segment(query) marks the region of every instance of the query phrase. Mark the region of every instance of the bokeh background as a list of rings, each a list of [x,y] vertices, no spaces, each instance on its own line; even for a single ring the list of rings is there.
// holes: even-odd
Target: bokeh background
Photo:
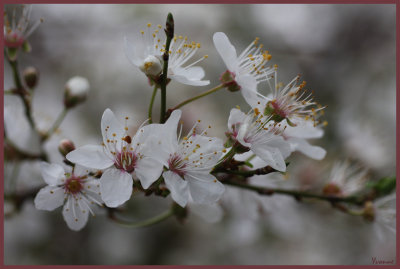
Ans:
[[[369,169],[372,178],[395,175],[395,109],[396,105],[395,62],[395,5],[131,5],[33,5],[32,20],[42,17],[46,20],[31,36],[32,53],[20,55],[20,68],[35,66],[40,70],[40,81],[33,100],[34,117],[40,129],[46,130],[61,110],[65,82],[72,76],[78,75],[89,78],[91,89],[87,102],[70,112],[58,132],[45,146],[53,162],[62,161],[56,149],[61,138],[70,138],[77,146],[101,142],[100,121],[103,111],[108,107],[121,117],[128,115],[134,119],[129,123],[137,127],[145,120],[152,90],[143,74],[130,63],[123,52],[123,37],[139,31],[149,22],[164,25],[167,13],[172,12],[175,19],[175,32],[202,44],[198,57],[208,54],[209,58],[200,64],[205,70],[212,87],[218,84],[219,76],[226,68],[213,46],[212,35],[218,31],[225,32],[239,53],[257,36],[272,55],[271,63],[279,65],[279,81],[288,82],[300,72],[318,102],[327,106],[325,118],[328,122],[324,138],[312,142],[328,150],[326,158],[321,161],[314,161],[300,154],[294,154],[290,158],[287,186],[316,183],[326,180],[335,161],[349,159]],[[221,222],[210,224],[191,215],[183,225],[172,219],[152,227],[135,230],[121,227],[110,221],[101,210],[96,218],[90,218],[88,225],[80,232],[70,231],[62,219],[61,210],[46,212],[36,210],[31,200],[26,202],[19,213],[4,219],[4,250],[5,264],[372,264],[372,257],[387,260],[395,259],[395,236],[376,224],[333,210],[328,203],[310,202],[300,203],[291,198],[276,195],[248,201],[248,195],[229,188],[221,203],[225,213]],[[248,109],[239,92],[231,93],[224,90],[184,107],[184,121],[188,127],[198,119],[213,126],[210,134],[223,138],[230,109],[237,105]],[[29,128],[24,118],[21,104],[17,97],[5,96],[4,105],[14,124],[6,125],[9,136],[27,150],[35,148],[28,141]],[[43,184],[37,162],[20,163],[17,182],[9,182],[15,163],[5,162],[5,192],[13,188],[22,191]],[[169,206],[170,199],[137,196],[127,206],[127,217],[136,220],[157,214]],[[171,81],[168,88],[168,107],[210,88],[185,86]],[[13,84],[9,64],[4,62],[4,88],[9,89]],[[257,208],[258,214],[249,214],[249,207]],[[159,95],[153,113],[158,116]],[[266,93],[268,88],[264,84],[259,91]],[[12,206],[5,203],[5,211]]]

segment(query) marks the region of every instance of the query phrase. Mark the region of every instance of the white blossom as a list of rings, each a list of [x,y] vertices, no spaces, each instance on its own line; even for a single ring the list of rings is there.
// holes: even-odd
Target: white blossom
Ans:
[[[63,167],[57,164],[50,164],[43,162],[41,164],[41,170],[44,181],[48,184],[46,187],[42,188],[36,196],[34,202],[37,209],[51,211],[63,205],[63,209],[62,214],[69,228],[76,231],[80,230],[87,224],[89,212],[94,216],[94,213],[91,207],[94,203],[102,206],[102,201],[100,195],[100,187],[99,180],[88,177],[88,172],[85,168],[78,166],[75,167],[71,173],[66,173]]]
[[[6,47],[11,48],[18,48],[22,46],[26,41],[29,36],[30,36],[43,20],[41,19],[32,24],[30,20],[30,15],[32,7],[31,5],[21,5],[17,8],[14,8],[11,15],[6,13],[4,15],[4,43]]]
[[[165,183],[171,194],[173,200],[183,207],[185,207],[189,200],[196,204],[212,204],[219,200],[225,189],[223,185],[210,173],[221,157],[223,149],[223,145],[222,140],[215,138],[205,136],[206,131],[200,134],[196,134],[196,124],[191,130],[188,135],[181,139],[177,135],[177,127],[181,114],[181,110],[174,110],[165,125],[165,129],[162,136],[158,138],[159,142],[153,147],[152,156],[165,166],[168,170],[163,172],[163,176]]]
[[[101,129],[103,137],[103,145],[89,145],[83,146],[69,153],[66,157],[69,161],[91,168],[104,170],[103,174],[100,179],[101,193],[102,198],[106,205],[110,207],[116,207],[127,201],[131,197],[133,186],[132,174],[134,173],[141,183],[145,190],[160,177],[162,170],[162,165],[150,158],[148,152],[147,141],[150,133],[161,132],[157,129],[160,125],[151,124],[140,128],[134,137],[129,136],[128,127],[123,125],[115,118],[114,114],[110,109],[106,109],[102,116],[101,125]],[[128,120],[128,116],[124,119]]]
[[[325,193],[330,195],[345,196],[351,195],[357,192],[362,190],[365,186],[366,181],[368,177],[368,173],[366,169],[362,169],[362,168],[355,165],[352,165],[347,161],[343,162],[336,162],[333,167],[328,181],[325,185],[323,191]]]
[[[239,88],[243,96],[248,103],[252,101],[257,95],[257,87],[260,82],[268,80],[273,70],[272,68],[266,66],[267,62],[272,58],[268,51],[263,50],[263,45],[259,43],[259,38],[256,38],[238,57],[235,47],[230,42],[225,33],[218,32],[213,35],[214,44],[217,50],[225,64],[228,70],[223,75],[220,79],[224,82],[237,85],[236,86],[238,90]]]
[[[159,32],[163,26],[158,25],[154,30],[149,22],[145,31],[141,31],[139,36],[135,36],[134,41],[130,40],[125,36],[125,52],[129,60],[143,72],[151,77],[157,77],[162,71],[163,65],[164,63],[162,57],[165,51],[166,45],[166,39],[163,33],[161,36]],[[205,74],[203,68],[195,65],[209,56],[206,55],[188,65],[187,63],[195,54],[201,46],[200,43],[193,42],[189,42],[187,37],[179,36],[175,35],[171,42],[169,50],[168,75],[168,78],[183,84],[195,86],[202,86],[210,84],[208,80],[202,80]]]
[[[228,121],[228,128],[233,139],[234,139],[243,146],[251,151],[273,168],[282,172],[286,171],[285,159],[290,155],[291,151],[289,143],[286,142],[281,135],[283,130],[281,124],[270,121],[270,117],[267,117],[261,114],[257,109],[246,114],[238,109],[232,109]]]

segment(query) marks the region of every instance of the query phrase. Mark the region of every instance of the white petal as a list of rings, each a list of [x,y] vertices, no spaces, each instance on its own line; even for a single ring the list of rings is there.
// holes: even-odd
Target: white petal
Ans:
[[[69,161],[87,167],[95,169],[104,169],[109,167],[114,164],[114,160],[109,157],[105,152],[106,149],[102,146],[92,145],[87,145],[78,148],[75,150],[67,154],[66,157]]]
[[[62,183],[62,181],[61,180],[65,178],[65,172],[62,166],[61,166],[57,164],[50,164],[45,162],[41,162],[40,167],[41,165],[41,170],[42,176],[44,180],[48,185],[52,186],[56,186]]]
[[[327,151],[320,147],[310,145],[306,140],[299,138],[291,138],[287,141],[290,143],[295,143],[295,149],[300,152],[313,159],[318,160],[322,160],[325,156]]]
[[[293,119],[292,122],[296,124],[298,126],[292,127],[287,124],[285,125],[287,126],[284,132],[284,135],[289,137],[308,138],[319,138],[323,136],[324,132],[323,130],[319,128],[314,126],[314,123],[310,120],[297,119]]]
[[[74,176],[81,177],[88,175],[89,171],[90,172],[87,167],[86,167],[76,164],[73,170],[73,172]]]
[[[220,205],[216,203],[212,204],[189,204],[189,207],[192,213],[198,216],[205,221],[211,223],[215,223],[221,220],[223,216],[223,211]]]
[[[178,175],[177,174],[170,171],[167,171],[163,173],[163,175],[167,188],[170,190],[172,198],[172,199],[182,207],[185,207],[188,201],[189,197],[189,195],[188,182],[186,181]]]
[[[186,85],[197,86],[204,86],[209,84],[211,82],[208,80],[201,80],[204,76],[204,72],[203,68],[195,66],[187,69],[183,68],[174,68],[172,71],[173,75],[168,76],[174,80],[178,82]]]
[[[48,186],[46,186],[39,191],[34,200],[35,207],[40,210],[46,210],[51,211],[60,206],[64,203],[64,189],[60,187]]]
[[[213,175],[206,173],[189,173],[183,177],[188,181],[190,193],[194,203],[203,204],[210,204],[214,203],[219,200],[223,193],[224,193],[225,189],[224,185],[216,179]]]
[[[108,146],[107,139],[114,140],[112,139],[117,140],[116,146],[117,150],[121,148],[121,140],[125,135],[125,131],[124,127],[117,119],[114,114],[111,110],[107,108],[104,112],[102,116],[101,123],[101,128],[103,139],[104,144]]]
[[[236,81],[241,88],[241,93],[244,98],[249,105],[254,108],[258,105],[259,98],[257,94],[257,82],[255,78],[253,76],[249,75],[242,75],[236,77]]]
[[[71,230],[78,231],[82,229],[86,224],[88,220],[89,211],[88,210],[86,203],[82,202],[82,200],[79,200],[79,196],[76,196],[76,200],[72,195],[70,195],[67,202],[66,203],[63,208],[63,212],[62,212],[64,219]]]
[[[228,127],[231,132],[232,130],[232,126],[236,124],[240,124],[245,122],[247,115],[238,109],[234,108],[232,108],[230,113],[228,121]]]
[[[236,73],[238,66],[237,55],[235,47],[231,44],[228,38],[224,33],[220,32],[216,32],[213,36],[213,41],[216,48],[228,69],[232,72]]]
[[[270,146],[264,145],[252,145],[251,150],[259,157],[263,160],[270,166],[275,169],[279,171],[284,172],[286,171],[286,165],[281,153],[278,148],[268,147]]]
[[[125,202],[130,199],[132,192],[133,186],[132,188],[133,181],[131,175],[124,171],[112,168],[106,170],[103,174],[100,179],[100,185],[101,197],[102,199],[108,207],[117,207]]]
[[[137,162],[137,166],[135,167],[135,171],[136,175],[140,181],[143,188],[146,189],[160,177],[163,169],[163,165],[159,162],[153,159],[148,157],[144,157],[143,159],[139,159]]]
[[[85,182],[83,186],[84,186],[85,191],[89,201],[99,204],[99,205],[103,203],[101,196],[100,180],[98,179],[93,179]]]

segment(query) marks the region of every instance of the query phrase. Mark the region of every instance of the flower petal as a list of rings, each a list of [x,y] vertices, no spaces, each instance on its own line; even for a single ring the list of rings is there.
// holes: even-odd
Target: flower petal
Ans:
[[[70,195],[65,205],[64,206],[62,214],[63,214],[64,219],[71,230],[78,231],[82,229],[86,224],[88,220],[88,218],[89,212],[87,208],[87,204],[81,200],[80,200],[78,196],[75,198],[71,195]]]
[[[163,173],[163,175],[167,188],[170,190],[172,198],[172,199],[182,207],[185,207],[188,201],[189,197],[189,195],[188,182],[186,181],[178,175],[177,174],[170,171],[167,171]]]
[[[246,102],[253,108],[257,106],[260,99],[258,96],[257,91],[257,82],[256,80],[253,76],[245,74],[247,75],[236,76],[236,81],[241,88],[241,90],[240,91]]]
[[[196,67],[184,68],[174,68],[172,71],[173,75],[169,75],[170,78],[178,82],[186,85],[197,86],[204,86],[210,84],[210,80],[201,80],[204,76],[204,72],[203,68],[195,66]]]
[[[63,167],[57,164],[50,164],[45,162],[41,162],[40,167],[41,165],[41,170],[42,176],[44,180],[48,185],[52,186],[56,186],[62,183],[62,181],[61,180],[65,178],[65,172]]]
[[[230,71],[236,73],[238,66],[237,55],[235,47],[231,44],[227,36],[222,32],[215,32],[213,36],[213,41],[216,48],[216,49],[220,55],[226,66]]]
[[[210,204],[214,203],[219,200],[223,193],[224,193],[225,189],[224,185],[220,182],[212,175],[208,173],[188,173],[183,177],[188,181],[190,193],[194,203],[203,204]]]
[[[319,128],[314,126],[314,123],[310,120],[297,119],[293,119],[292,122],[296,124],[298,126],[293,127],[287,124],[284,126],[287,126],[284,132],[284,135],[289,137],[308,138],[319,138],[323,136],[324,132],[323,130]]]
[[[263,160],[270,166],[275,169],[279,171],[284,172],[286,171],[286,164],[282,155],[279,149],[274,147],[270,147],[267,145],[252,145],[251,150],[259,157]]]
[[[232,126],[237,125],[235,124],[240,124],[244,122],[245,122],[246,118],[247,117],[245,113],[244,113],[240,110],[236,108],[232,108],[234,109],[231,109],[228,121],[228,127],[231,132],[232,130]]]
[[[189,207],[192,213],[197,216],[209,223],[215,223],[221,220],[223,216],[223,211],[220,205],[216,203],[212,204],[189,204]]]
[[[103,174],[100,179],[100,185],[101,197],[102,199],[108,207],[117,207],[121,205],[125,202],[130,199],[132,192],[133,186],[132,188],[133,181],[131,175],[123,170],[119,170],[114,168],[111,168],[106,170]]]
[[[50,186],[46,186],[39,191],[34,200],[35,207],[40,210],[44,210],[51,211],[59,207],[64,203],[64,199],[65,193],[63,188],[59,187]]]
[[[104,169],[109,167],[114,164],[114,160],[107,155],[103,146],[91,145],[87,145],[79,148],[67,154],[66,157],[69,161],[89,168],[98,169]]]
[[[116,144],[117,145],[113,144],[114,148],[116,146],[117,150],[121,148],[121,143],[122,139],[125,135],[125,131],[124,127],[117,119],[114,114],[111,110],[107,108],[104,112],[102,116],[101,123],[101,129],[104,143],[107,147],[110,143],[107,142],[108,139],[112,140],[116,140]]]
[[[145,157],[143,158],[138,160],[137,162],[137,166],[135,167],[135,171],[136,175],[140,181],[143,188],[146,189],[160,177],[162,173],[163,167],[163,165],[159,162],[149,157]]]
[[[287,141],[294,144],[295,151],[296,150],[315,160],[321,160],[325,157],[326,153],[326,150],[318,146],[314,146],[309,144],[305,139],[297,138],[291,138]]]

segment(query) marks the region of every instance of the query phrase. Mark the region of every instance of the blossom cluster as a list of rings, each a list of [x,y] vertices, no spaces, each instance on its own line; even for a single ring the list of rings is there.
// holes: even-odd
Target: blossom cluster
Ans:
[[[50,185],[39,193],[35,201],[37,208],[50,210],[65,200],[63,215],[71,229],[81,229],[87,220],[87,212],[91,210],[88,201],[114,208],[122,205],[131,198],[134,184],[140,183],[142,189],[147,189],[156,182],[161,181],[170,192],[172,199],[183,208],[188,204],[216,204],[226,189],[211,171],[228,157],[228,152],[239,153],[250,151],[264,161],[265,165],[282,172],[286,171],[285,159],[294,151],[299,151],[314,159],[322,159],[326,153],[323,149],[309,144],[306,139],[320,137],[324,134],[317,124],[314,115],[322,108],[313,109],[314,104],[309,97],[303,98],[303,84],[297,85],[298,77],[285,87],[276,86],[269,96],[264,96],[258,92],[258,85],[277,77],[277,67],[268,66],[271,56],[256,39],[238,56],[235,48],[223,32],[214,33],[213,39],[215,46],[227,68],[221,77],[222,85],[232,91],[240,91],[250,106],[250,110],[246,114],[236,107],[232,109],[228,120],[227,132],[228,144],[219,138],[207,136],[207,129],[199,131],[196,123],[187,134],[182,136],[179,126],[182,110],[173,110],[166,122],[162,124],[145,122],[135,133],[130,130],[127,123],[129,117],[125,117],[125,123],[119,121],[109,108],[104,111],[101,121],[101,131],[103,139],[102,145],[85,145],[67,153],[66,159],[77,166],[102,172],[100,179],[90,179],[90,174],[83,175],[75,171],[64,175],[60,167],[50,169],[48,164],[42,164],[43,177],[53,177],[45,181]],[[142,30],[136,44],[125,38],[125,50],[129,60],[156,84],[162,72],[163,61],[162,56],[165,51],[165,38],[159,38],[160,25],[153,31],[148,23],[146,32]],[[170,45],[168,78],[187,85],[200,86],[206,85],[210,82],[203,79],[205,70],[195,65],[205,57],[190,64],[186,64],[201,46],[197,43],[187,41],[187,37],[174,36]]]
[[[232,108],[227,122],[225,140],[208,135],[210,127],[201,129],[200,120],[193,125],[188,133],[183,134],[182,111],[180,107],[197,99],[193,98],[167,111],[161,111],[160,123],[154,123],[150,115],[136,130],[128,126],[129,116],[120,118],[106,107],[99,123],[103,142],[96,145],[84,145],[76,148],[71,140],[60,141],[59,151],[65,157],[63,165],[42,161],[41,166],[42,177],[47,185],[38,192],[34,201],[37,209],[51,211],[63,205],[62,214],[69,228],[78,231],[86,225],[90,213],[94,216],[99,207],[105,207],[109,210],[122,206],[132,198],[132,194],[136,189],[147,193],[162,189],[165,197],[170,195],[176,207],[189,208],[211,221],[217,220],[221,214],[218,204],[226,190],[222,174],[265,171],[285,173],[287,169],[287,159],[293,152],[299,152],[315,160],[322,160],[327,153],[323,148],[310,144],[309,140],[323,137],[323,127],[328,123],[320,120],[325,108],[316,102],[306,88],[306,82],[296,76],[287,84],[278,81],[278,66],[270,64],[272,57],[257,37],[239,54],[225,33],[216,31],[212,38],[215,48],[227,68],[220,75],[220,84],[206,94],[225,88],[228,92],[239,92],[249,107],[243,110],[239,107]],[[128,59],[155,87],[155,94],[158,89],[164,91],[170,80],[190,86],[205,86],[211,83],[205,79],[205,70],[197,64],[208,58],[207,54],[193,61],[192,59],[201,48],[200,43],[189,40],[186,36],[174,35],[167,18],[166,36],[162,34],[162,26],[149,24],[132,39],[125,38],[125,53]],[[320,192],[329,198],[346,197],[354,194],[363,189],[365,181],[365,171],[351,170],[349,165],[337,164],[332,171],[331,179]],[[10,21],[6,16],[4,33],[10,64],[16,61],[15,50],[21,47],[36,26],[29,27],[29,11],[22,11],[22,19]],[[85,101],[90,87],[87,79],[78,76],[72,78],[66,83],[64,95],[64,112]],[[48,132],[38,135],[43,142],[55,131],[66,114],[62,113],[60,118]],[[26,86],[36,85],[37,78],[33,69],[26,78]],[[369,204],[361,214],[367,218],[374,218],[373,210]],[[256,162],[258,167],[251,171],[239,166],[245,164],[253,169]],[[24,90],[20,87],[18,94]],[[244,179],[251,178],[254,173]]]

